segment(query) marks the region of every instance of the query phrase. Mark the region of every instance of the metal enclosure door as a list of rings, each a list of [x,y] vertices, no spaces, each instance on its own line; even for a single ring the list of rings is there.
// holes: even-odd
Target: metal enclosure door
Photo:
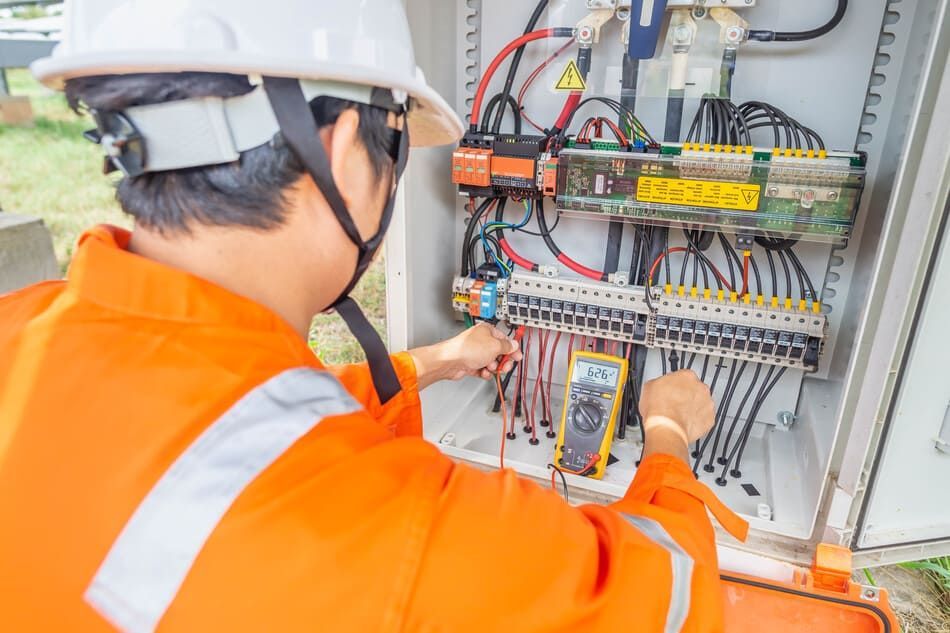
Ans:
[[[950,539],[950,366],[950,338],[946,334],[950,318],[950,237],[944,217],[942,243],[935,253],[926,289],[904,360],[897,393],[888,414],[888,427],[872,476],[872,483],[860,522],[856,548],[866,549]]]

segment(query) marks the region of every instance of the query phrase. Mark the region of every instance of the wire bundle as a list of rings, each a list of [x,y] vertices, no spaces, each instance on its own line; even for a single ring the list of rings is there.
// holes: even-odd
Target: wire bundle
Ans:
[[[775,147],[797,149],[825,149],[825,142],[814,130],[802,124],[775,106],[760,101],[750,101],[737,106],[729,100],[711,96],[703,97],[686,137],[686,142],[740,145],[753,145],[751,134],[753,130],[762,129],[771,130]]]

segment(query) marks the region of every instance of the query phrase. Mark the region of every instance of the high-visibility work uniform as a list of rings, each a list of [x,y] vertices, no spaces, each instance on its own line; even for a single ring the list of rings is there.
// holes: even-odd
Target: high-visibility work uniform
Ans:
[[[513,472],[483,473],[451,461],[420,437],[422,423],[414,367],[407,353],[393,357],[404,391],[385,406],[378,404],[365,366],[325,369],[296,332],[267,309],[195,277],[129,253],[127,232],[101,226],[83,236],[67,282],[44,283],[0,299],[0,631],[23,631],[467,631],[604,630],[654,632],[722,630],[722,608],[713,531],[706,507],[731,531],[741,536],[745,527],[674,457],[654,456],[644,461],[625,499],[609,507],[570,507],[554,492],[518,478]]]

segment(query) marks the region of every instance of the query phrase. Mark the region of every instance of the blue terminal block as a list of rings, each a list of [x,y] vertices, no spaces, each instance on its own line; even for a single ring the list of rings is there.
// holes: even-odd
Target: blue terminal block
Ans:
[[[486,283],[481,291],[480,300],[480,313],[479,318],[487,320],[495,319],[497,312],[498,295],[496,283]]]

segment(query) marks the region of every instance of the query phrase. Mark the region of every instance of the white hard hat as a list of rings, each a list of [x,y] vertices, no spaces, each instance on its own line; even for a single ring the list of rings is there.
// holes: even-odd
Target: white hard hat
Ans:
[[[342,83],[390,89],[398,103],[408,96],[412,104],[407,120],[413,146],[429,146],[453,143],[463,136],[464,126],[452,108],[429,85],[416,65],[407,18],[400,0],[274,0],[265,3],[254,0],[67,0],[63,39],[51,56],[31,65],[34,75],[47,86],[59,90],[65,80],[83,76],[194,71],[297,78],[329,85]]]

